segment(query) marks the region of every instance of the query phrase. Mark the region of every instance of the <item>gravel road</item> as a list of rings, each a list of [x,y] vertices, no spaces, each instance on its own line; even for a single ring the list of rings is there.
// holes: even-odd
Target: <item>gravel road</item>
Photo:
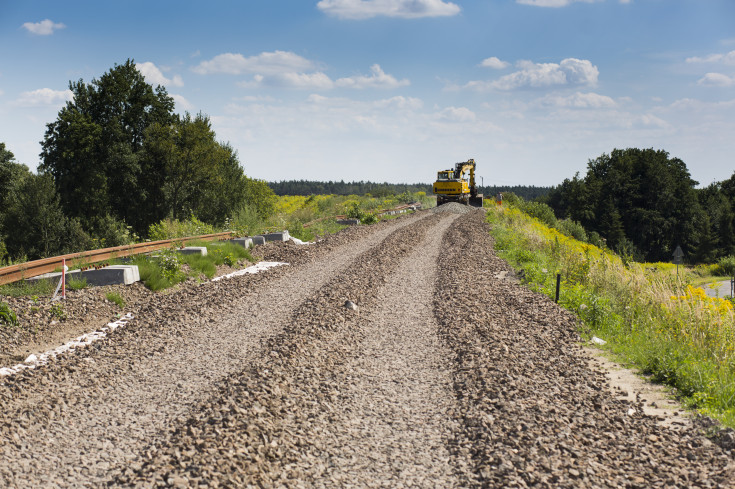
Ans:
[[[291,263],[270,272],[185,287],[168,294],[159,294],[132,311],[136,319],[104,340],[38,370],[0,380],[0,487],[733,487],[735,464],[733,452],[708,441],[689,423],[663,428],[637,406],[610,393],[603,373],[593,369],[579,342],[574,319],[544,298],[497,276],[508,267],[494,255],[483,212],[449,205],[437,212],[424,212],[367,227],[354,227],[309,247],[270,243],[261,249],[263,258]]]

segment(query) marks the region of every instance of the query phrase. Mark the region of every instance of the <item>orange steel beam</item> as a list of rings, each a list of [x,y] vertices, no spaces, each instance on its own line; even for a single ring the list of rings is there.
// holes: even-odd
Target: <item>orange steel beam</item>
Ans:
[[[72,265],[95,263],[117,258],[150,252],[197,240],[209,241],[231,237],[233,232],[224,232],[198,236],[148,242],[133,244],[69,254],[37,260],[0,268],[0,285],[10,283],[55,271],[60,271],[64,259]]]

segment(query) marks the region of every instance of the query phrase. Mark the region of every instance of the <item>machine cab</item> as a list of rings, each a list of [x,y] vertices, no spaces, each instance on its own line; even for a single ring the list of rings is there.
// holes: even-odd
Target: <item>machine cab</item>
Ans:
[[[446,181],[453,180],[454,172],[453,170],[446,170],[444,171],[439,171],[437,175],[437,180],[440,181]]]

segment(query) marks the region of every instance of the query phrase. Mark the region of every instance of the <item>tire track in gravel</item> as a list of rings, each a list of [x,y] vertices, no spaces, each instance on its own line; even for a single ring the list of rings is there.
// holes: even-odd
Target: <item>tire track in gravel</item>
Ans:
[[[162,487],[199,485],[237,487],[329,487],[342,486],[329,471],[333,462],[324,458],[335,445],[335,427],[342,427],[340,409],[348,404],[354,393],[346,390],[350,375],[339,374],[352,371],[354,359],[363,355],[366,335],[362,322],[362,313],[380,306],[381,292],[390,277],[412,257],[429,232],[446,227],[445,216],[431,216],[413,226],[403,228],[384,241],[382,246],[371,249],[356,259],[349,268],[320,289],[319,293],[300,306],[283,332],[268,342],[269,357],[259,359],[223,383],[220,390],[196,409],[193,416],[177,427],[163,445],[153,446],[142,455],[142,466],[129,468],[115,480],[115,485]],[[361,473],[361,480],[378,484],[391,474]],[[360,309],[356,312],[342,306],[347,298],[357,302]],[[371,457],[371,446],[362,446],[361,458]]]
[[[324,435],[331,439],[319,459],[327,468],[323,478],[340,487],[440,487],[445,488],[458,487],[447,447],[455,424],[449,415],[454,405],[451,372],[451,352],[442,345],[439,339],[432,306],[436,276],[436,263],[444,251],[440,247],[444,233],[458,216],[450,213],[436,226],[414,252],[401,262],[379,293],[374,308],[361,310],[359,325],[364,334],[359,354],[344,366],[336,376],[338,388],[343,393],[334,408],[336,414]]]
[[[3,409],[0,415],[0,487],[92,487],[102,485],[117,469],[133,462],[142,448],[156,442],[176,420],[186,417],[192,406],[213,393],[223,379],[256,358],[262,342],[279,333],[288,323],[293,311],[366,251],[383,246],[383,242],[407,227],[417,226],[425,217],[424,215],[396,221],[370,234],[363,240],[341,246],[312,263],[275,273],[272,280],[259,276],[234,279],[224,286],[200,288],[188,297],[192,302],[176,303],[175,298],[164,296],[140,309],[132,328],[38,371],[21,374],[0,388]],[[242,294],[237,285],[254,283],[260,287]],[[215,299],[219,290],[233,302],[229,305]],[[230,309],[225,313],[219,312],[222,307]]]
[[[655,418],[642,414],[641,405],[614,396],[607,387],[605,373],[590,367],[588,358],[580,346],[576,319],[544,296],[493,276],[510,267],[492,253],[493,242],[482,214],[474,213],[461,217],[445,236],[444,247],[453,250],[454,261],[439,263],[439,282],[447,286],[437,289],[434,308],[443,338],[456,354],[454,388],[460,408],[455,415],[460,428],[451,447],[453,456],[460,460],[472,457],[472,470],[461,475],[464,487],[562,487],[566,488],[733,487],[735,483],[735,454],[713,444],[692,427],[678,429],[660,426]],[[468,280],[468,270],[472,270],[475,280]]]

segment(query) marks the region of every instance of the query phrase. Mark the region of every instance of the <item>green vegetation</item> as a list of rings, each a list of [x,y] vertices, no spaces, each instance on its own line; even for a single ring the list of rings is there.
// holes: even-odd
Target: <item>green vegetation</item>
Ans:
[[[0,325],[4,326],[15,327],[18,325],[18,321],[17,316],[7,303],[3,302],[0,302]]]
[[[676,247],[680,244],[689,263],[711,263],[720,258],[735,255],[735,174],[729,179],[701,189],[695,188],[698,183],[692,179],[684,162],[677,158],[670,158],[667,152],[660,150],[631,148],[624,150],[616,150],[589,161],[586,175],[582,179],[578,174],[562,183],[541,200],[550,206],[558,218],[566,218],[579,223],[589,232],[594,232],[605,239],[607,246],[619,253],[639,261],[670,261]]]
[[[361,209],[359,204],[357,202],[353,202],[350,206],[348,210],[346,215],[348,218],[357,219],[359,220],[361,224],[372,224],[376,223],[380,219],[373,213],[367,212]]]
[[[191,276],[197,278],[201,274],[211,279],[215,274],[217,266],[225,264],[234,267],[238,267],[241,261],[256,262],[250,252],[241,246],[230,243],[206,242],[191,242],[190,246],[205,246],[207,250],[207,255],[192,254],[183,256],[174,249],[162,250],[153,256],[138,255],[132,258],[131,263],[138,266],[141,280],[148,289],[155,291],[164,290],[184,281]],[[184,271],[183,265],[188,265],[188,272]]]
[[[125,306],[125,301],[124,299],[119,293],[115,292],[108,292],[105,296],[107,300],[114,303],[122,310]]]
[[[30,296],[35,297],[48,295],[49,297],[54,291],[56,286],[57,285],[48,280],[38,280],[34,281],[21,281],[0,286],[0,295],[11,297],[19,297]]]
[[[512,206],[492,207],[487,214],[499,254],[516,268],[524,271],[524,279],[531,288],[550,297],[554,298],[557,272],[562,276],[560,305],[576,313],[584,323],[583,336],[597,335],[607,341],[606,348],[627,362],[637,366],[656,380],[677,388],[686,403],[730,426],[735,426],[735,320],[732,301],[707,297],[702,289],[693,288],[687,280],[707,270],[682,272],[678,278],[675,266],[668,263],[637,263],[622,259],[614,253],[569,237]]]
[[[50,312],[52,316],[61,321],[66,320],[68,317],[63,305],[58,302],[51,306]]]
[[[88,285],[86,278],[77,279],[75,278],[70,278],[66,283],[66,287],[70,290],[80,290],[86,288]]]

